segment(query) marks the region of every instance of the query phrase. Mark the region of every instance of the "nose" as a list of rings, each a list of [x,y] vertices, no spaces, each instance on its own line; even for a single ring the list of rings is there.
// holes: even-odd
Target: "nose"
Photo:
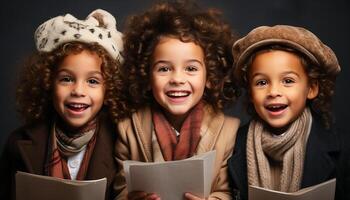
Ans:
[[[270,84],[269,90],[268,92],[268,96],[271,97],[276,97],[281,96],[281,92],[280,88],[278,84]]]
[[[170,81],[171,84],[184,84],[186,81],[186,76],[180,71],[174,71],[172,74]]]
[[[78,97],[86,96],[85,95],[85,91],[84,84],[80,82],[76,82],[73,86],[71,92],[71,96]]]

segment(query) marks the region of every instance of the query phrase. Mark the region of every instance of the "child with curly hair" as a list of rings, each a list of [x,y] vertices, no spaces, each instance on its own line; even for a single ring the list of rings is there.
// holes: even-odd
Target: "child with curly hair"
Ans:
[[[333,94],[336,76],[340,71],[340,67],[333,51],[319,40],[314,34],[304,28],[285,25],[278,25],[271,27],[265,26],[259,27],[253,30],[233,45],[233,55],[235,59],[234,77],[247,90],[247,108],[253,119],[246,125],[241,127],[238,131],[233,156],[228,160],[230,178],[234,199],[248,199],[248,185],[252,185],[285,192],[291,192],[326,181],[333,178],[337,178],[337,184],[336,199],[349,199],[344,196],[346,178],[344,170],[349,168],[349,161],[345,158],[349,155],[344,147],[345,140],[339,140],[341,134],[332,132],[331,105],[331,98]]]
[[[130,101],[128,107],[132,115],[118,123],[119,136],[116,145],[116,158],[120,167],[115,185],[119,192],[118,199],[161,199],[157,194],[142,192],[127,192],[122,162],[126,160],[134,160],[146,162],[160,162],[183,159],[212,150],[216,150],[215,169],[209,199],[230,199],[230,193],[227,180],[227,160],[231,153],[239,123],[238,119],[224,115],[222,109],[227,103],[235,101],[236,97],[235,85],[229,81],[232,68],[233,60],[231,53],[231,47],[235,39],[228,25],[224,23],[217,10],[210,9],[203,11],[191,4],[186,4],[176,3],[159,3],[143,13],[130,18],[124,32],[124,56],[125,60],[121,72],[126,79],[126,92]],[[187,192],[184,196],[187,199],[201,199]]]
[[[122,34],[117,31],[115,18],[109,12],[99,9],[94,11],[84,20],[79,20],[69,14],[53,18],[40,25],[35,33],[35,41],[37,50],[25,66],[17,91],[18,109],[20,114],[24,117],[26,124],[15,131],[10,135],[1,158],[1,174],[0,199],[15,199],[15,172],[22,171],[42,175],[75,180],[86,180],[107,177],[107,184],[106,199],[114,198],[113,182],[117,167],[113,156],[116,124],[110,119],[119,117],[122,113],[117,112],[120,107],[118,89],[119,66],[121,61],[120,52],[122,48]]]

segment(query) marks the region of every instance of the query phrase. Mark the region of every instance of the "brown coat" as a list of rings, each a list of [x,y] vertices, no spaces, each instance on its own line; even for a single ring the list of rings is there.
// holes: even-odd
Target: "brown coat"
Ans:
[[[227,160],[230,156],[233,148],[237,130],[239,126],[239,119],[227,116],[222,113],[214,113],[210,107],[206,105],[201,128],[201,138],[196,151],[196,155],[213,150],[216,150],[216,157],[214,173],[210,197],[209,199],[231,199],[227,174]],[[151,112],[148,107],[133,114],[131,118],[128,118],[122,121],[118,125],[118,139],[115,148],[115,156],[119,166],[116,179],[114,186],[118,193],[119,193],[117,199],[127,199],[127,193],[124,172],[122,168],[122,162],[125,160],[133,160],[147,162],[154,162],[154,154],[152,144],[152,131],[153,133]]]
[[[33,125],[20,128],[11,134],[1,157],[0,164],[1,169],[0,173],[1,177],[0,188],[0,199],[15,199],[15,175],[16,171],[22,171],[42,175],[44,174],[44,164],[46,159],[49,133],[50,133],[50,125],[43,123]],[[113,199],[114,195],[112,184],[117,170],[117,166],[113,156],[113,152],[116,135],[113,131],[115,130],[115,125],[104,116],[100,118],[100,128],[97,137],[96,143],[90,161],[86,177],[85,180],[98,179],[105,177],[107,178],[107,184],[106,199]]]

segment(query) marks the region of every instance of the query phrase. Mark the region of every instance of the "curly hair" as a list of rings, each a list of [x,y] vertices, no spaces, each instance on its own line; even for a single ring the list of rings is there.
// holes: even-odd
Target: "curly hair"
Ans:
[[[101,69],[106,90],[104,100],[108,107],[110,115],[115,119],[123,115],[123,105],[120,105],[119,100],[120,96],[118,91],[121,91],[119,68],[120,63],[111,57],[103,47],[95,43],[68,42],[61,45],[51,52],[35,52],[27,61],[24,66],[20,75],[19,85],[17,87],[17,110],[24,119],[26,123],[33,123],[39,121],[45,121],[50,119],[55,113],[52,101],[53,85],[58,67],[67,56],[71,54],[77,54],[85,50],[96,53],[102,59]]]
[[[203,99],[216,110],[223,108],[227,103],[236,101],[237,93],[235,84],[232,80],[231,74],[233,59],[231,52],[232,45],[236,39],[228,24],[224,22],[219,11],[214,9],[200,10],[194,3],[174,2],[156,4],[148,10],[141,14],[132,16],[128,19],[124,34],[124,63],[121,70],[126,83],[125,91],[127,95],[127,102],[130,113],[154,101],[152,94],[149,89],[144,86],[150,85],[150,65],[154,49],[162,36],[170,36],[178,39],[184,42],[193,42],[201,46],[204,52],[206,71],[207,69],[207,80],[210,86],[205,88]]]
[[[259,48],[251,54],[244,67],[243,74],[241,78],[235,77],[242,82],[239,84],[247,90],[245,101],[246,108],[248,113],[254,117],[258,117],[253,105],[250,101],[249,81],[248,78],[249,69],[254,59],[257,55],[262,53],[271,51],[280,50],[292,53],[297,56],[298,56],[305,71],[308,78],[309,84],[317,84],[319,88],[318,95],[313,99],[307,100],[306,105],[310,107],[314,114],[317,114],[322,120],[324,127],[330,129],[333,122],[331,109],[332,101],[332,97],[334,93],[335,87],[335,83],[336,77],[330,75],[321,67],[317,66],[306,56],[300,52],[296,50],[286,46],[278,45],[272,45]]]

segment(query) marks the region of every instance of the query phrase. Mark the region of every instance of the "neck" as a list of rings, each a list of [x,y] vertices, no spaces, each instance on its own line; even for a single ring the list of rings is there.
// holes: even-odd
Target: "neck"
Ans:
[[[265,126],[268,131],[274,135],[278,135],[277,136],[281,135],[287,131],[290,127],[290,124],[287,125],[282,127],[273,127],[266,123],[266,125]]]
[[[56,122],[57,127],[63,131],[63,133],[67,135],[68,136],[78,135],[78,134],[89,131],[96,128],[96,118],[79,127],[75,127],[71,126],[63,120],[60,118],[58,118]]]
[[[172,127],[176,129],[176,131],[180,132],[181,130],[182,125],[186,118],[188,114],[187,112],[185,115],[173,115],[165,112],[165,116],[170,124],[171,124]]]

